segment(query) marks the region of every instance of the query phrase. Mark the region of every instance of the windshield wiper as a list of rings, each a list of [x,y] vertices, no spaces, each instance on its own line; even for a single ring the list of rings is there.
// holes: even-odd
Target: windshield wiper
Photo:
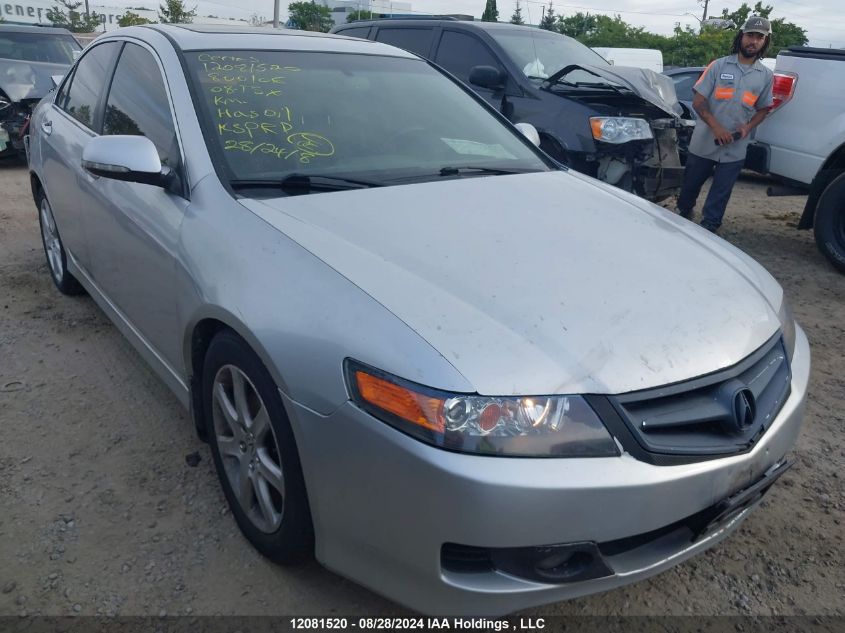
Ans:
[[[460,177],[464,175],[504,175],[528,173],[539,171],[538,169],[517,169],[495,168],[467,165],[469,166],[447,166],[435,171],[422,173],[390,179],[390,182],[419,182],[448,177]]]
[[[378,187],[385,186],[383,182],[322,174],[291,173],[279,179],[234,179],[230,181],[231,186],[236,189],[263,188],[277,188],[288,193],[306,193],[312,191],[338,191]]]
[[[454,176],[469,173],[500,175],[504,175],[521,173],[525,173],[525,170],[520,170],[474,166],[447,166],[440,169],[438,173],[441,177],[450,176]]]

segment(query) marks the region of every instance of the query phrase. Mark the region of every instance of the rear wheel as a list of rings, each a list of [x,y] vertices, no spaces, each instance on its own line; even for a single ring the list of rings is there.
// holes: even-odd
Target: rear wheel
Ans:
[[[36,200],[39,211],[39,219],[42,241],[47,261],[49,271],[54,282],[59,291],[66,295],[77,295],[84,292],[83,288],[75,277],[68,272],[67,265],[67,256],[56,225],[51,206],[44,192],[39,189]]]
[[[819,199],[814,222],[814,231],[816,243],[822,252],[839,271],[845,272],[845,172],[833,180],[825,189]]]
[[[313,531],[308,502],[295,439],[275,383],[259,358],[240,337],[229,330],[215,336],[207,351],[203,374],[203,395],[205,418],[215,466],[230,508],[243,534],[262,554],[279,563],[293,563],[310,557],[313,552]]]

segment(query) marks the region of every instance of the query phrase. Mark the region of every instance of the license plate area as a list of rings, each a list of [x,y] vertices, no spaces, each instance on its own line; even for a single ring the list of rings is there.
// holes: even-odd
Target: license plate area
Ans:
[[[749,486],[736,492],[716,504],[697,521],[697,525],[693,527],[693,541],[716,531],[727,524],[745,510],[759,502],[775,482],[779,478],[794,464],[794,460],[784,460],[769,469],[761,478]]]

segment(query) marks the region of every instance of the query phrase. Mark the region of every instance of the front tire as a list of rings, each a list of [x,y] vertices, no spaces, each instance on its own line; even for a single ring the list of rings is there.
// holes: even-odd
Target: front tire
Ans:
[[[67,295],[78,295],[83,293],[84,289],[75,277],[67,269],[67,255],[57,228],[50,203],[43,191],[39,189],[36,199],[36,203],[39,211],[39,222],[41,231],[42,243],[47,261],[48,268],[54,283],[61,293]]]
[[[814,229],[815,239],[818,247],[834,266],[841,272],[845,272],[845,172],[834,179],[825,189],[819,199],[814,220]]]
[[[205,420],[215,467],[230,508],[242,533],[259,552],[277,563],[288,564],[305,560],[313,555],[314,538],[309,506],[296,443],[275,382],[259,358],[240,337],[230,331],[224,331],[213,339],[207,352],[203,372],[203,402]]]

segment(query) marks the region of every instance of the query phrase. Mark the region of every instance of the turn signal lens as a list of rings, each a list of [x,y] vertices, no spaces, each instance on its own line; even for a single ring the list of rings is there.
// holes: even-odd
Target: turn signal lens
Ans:
[[[444,429],[443,407],[444,401],[440,399],[424,396],[382,379],[360,371],[356,371],[355,376],[360,394],[363,400],[370,404],[419,426],[442,433]]]
[[[615,443],[596,414],[585,400],[578,396],[492,397],[445,392],[422,386],[365,366],[347,359],[346,370],[353,402],[378,419],[424,442],[450,450],[479,454],[536,457],[591,456],[618,456]]]

